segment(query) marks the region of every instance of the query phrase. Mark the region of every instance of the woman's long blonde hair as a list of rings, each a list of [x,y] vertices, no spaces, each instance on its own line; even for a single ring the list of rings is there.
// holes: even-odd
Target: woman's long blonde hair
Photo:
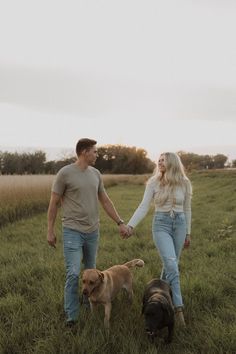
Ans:
[[[159,156],[164,156],[166,170],[164,174],[158,169],[158,163],[154,173],[154,178],[156,177],[159,188],[160,186],[157,197],[160,205],[164,204],[170,195],[173,197],[174,189],[177,187],[186,188],[188,193],[192,194],[191,184],[188,178],[185,173],[184,167],[178,154],[171,152],[165,152]]]

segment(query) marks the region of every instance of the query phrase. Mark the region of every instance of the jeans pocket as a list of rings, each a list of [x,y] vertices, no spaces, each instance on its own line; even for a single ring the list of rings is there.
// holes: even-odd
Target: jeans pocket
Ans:
[[[154,216],[154,221],[158,223],[163,222],[165,221],[166,217],[167,216],[160,214],[158,214]]]
[[[176,225],[183,226],[181,225],[186,225],[186,219],[184,214],[180,214],[180,216],[179,214],[177,219],[176,217]]]

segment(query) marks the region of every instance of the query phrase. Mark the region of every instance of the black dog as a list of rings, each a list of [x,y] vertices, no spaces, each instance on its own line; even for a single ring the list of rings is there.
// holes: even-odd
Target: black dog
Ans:
[[[145,324],[146,332],[151,340],[153,341],[155,336],[157,336],[157,331],[163,329],[164,327],[168,327],[168,335],[165,341],[169,343],[173,339],[174,323],[174,309],[172,301],[172,294],[171,289],[168,283],[160,279],[153,279],[147,284],[144,292],[143,301],[142,314],[144,314],[145,320]]]

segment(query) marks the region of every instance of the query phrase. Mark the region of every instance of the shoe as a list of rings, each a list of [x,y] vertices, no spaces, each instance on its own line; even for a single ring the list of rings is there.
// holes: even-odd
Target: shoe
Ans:
[[[78,330],[78,322],[73,320],[67,320],[65,324],[67,328],[69,328],[73,334],[76,334]]]
[[[77,323],[78,322],[73,320],[69,320],[67,321],[66,322],[66,326],[68,327],[72,327],[76,325]]]
[[[181,306],[176,308],[175,309],[175,317],[177,324],[178,324],[182,327],[186,327],[186,325],[183,312],[183,308]]]

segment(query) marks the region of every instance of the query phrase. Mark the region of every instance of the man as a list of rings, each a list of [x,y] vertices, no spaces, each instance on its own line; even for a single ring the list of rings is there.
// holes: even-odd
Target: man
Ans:
[[[62,221],[63,231],[64,253],[66,272],[66,279],[64,293],[64,307],[67,318],[67,323],[70,327],[77,322],[79,313],[79,306],[78,283],[82,258],[85,269],[96,268],[96,257],[99,239],[99,212],[98,199],[110,218],[116,222],[119,228],[120,234],[127,234],[127,228],[123,221],[118,214],[112,202],[105,191],[101,175],[99,171],[92,166],[95,164],[98,154],[95,140],[84,138],[79,140],[76,146],[77,161],[60,169],[56,176],[52,189],[51,197],[48,210],[48,233],[47,238],[49,246],[56,247],[56,236],[54,232],[54,226],[59,206],[62,205]]]

